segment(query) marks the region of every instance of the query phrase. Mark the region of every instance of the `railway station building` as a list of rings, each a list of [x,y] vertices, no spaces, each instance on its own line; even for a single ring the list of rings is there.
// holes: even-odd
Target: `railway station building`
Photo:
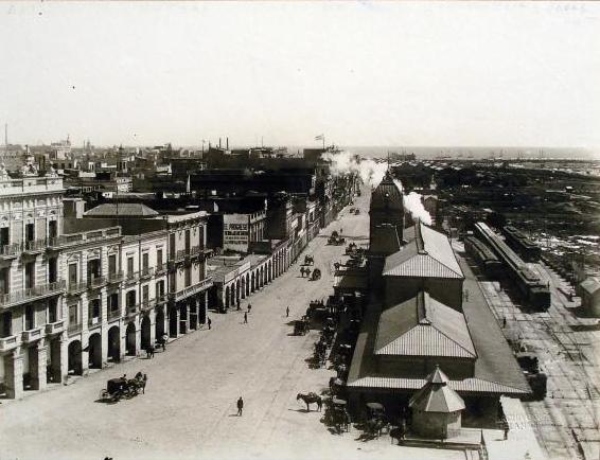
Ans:
[[[409,229],[402,227],[404,209],[400,206],[401,190],[387,174],[379,187],[373,191],[371,205],[371,244],[369,249],[370,269],[369,299],[350,366],[347,384],[349,409],[359,418],[369,402],[383,403],[390,418],[409,412],[409,403],[418,391],[431,385],[431,375],[442,375],[444,390],[455,401],[464,401],[464,410],[456,403],[457,412],[444,414],[445,420],[452,415],[452,425],[447,433],[454,433],[461,423],[473,426],[495,423],[499,413],[499,400],[502,395],[518,397],[530,394],[530,389],[470,268],[454,251],[447,236],[419,222]],[[424,411],[420,423],[432,415]]]

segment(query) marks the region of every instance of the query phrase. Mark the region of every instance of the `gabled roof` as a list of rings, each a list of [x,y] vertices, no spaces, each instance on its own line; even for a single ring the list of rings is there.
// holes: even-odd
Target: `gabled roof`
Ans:
[[[463,410],[465,406],[463,399],[452,389],[446,384],[450,381],[445,374],[437,366],[435,371],[426,377],[427,383],[409,400],[409,407],[426,412],[448,413]]]
[[[417,296],[388,309],[383,311],[379,319],[375,341],[374,351],[376,355],[427,356],[476,358],[477,356],[465,319],[461,313],[430,297],[428,293],[421,292]]]
[[[416,235],[412,243],[387,258],[383,272],[383,276],[420,277],[447,278],[460,279],[464,278],[462,271],[457,261],[449,241],[446,236],[434,230],[420,222],[416,224]]]
[[[84,213],[85,216],[98,217],[146,217],[159,216],[158,212],[141,203],[104,203]]]
[[[582,282],[580,284],[581,289],[582,289],[589,294],[593,294],[599,291],[600,289],[600,281],[598,278],[594,277],[590,277],[588,278]]]
[[[373,191],[371,197],[370,210],[390,210],[403,211],[404,208],[403,203],[403,196],[401,186],[396,182],[388,171],[387,171],[384,177],[378,186]]]

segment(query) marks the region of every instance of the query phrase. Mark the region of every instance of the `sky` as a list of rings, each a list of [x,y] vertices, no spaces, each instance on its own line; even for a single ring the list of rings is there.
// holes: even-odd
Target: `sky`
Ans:
[[[48,143],[69,137],[75,146],[88,139],[95,145],[200,145],[229,137],[230,145],[319,145],[314,136],[324,134],[326,142],[340,145],[600,147],[600,5],[596,2],[282,2],[152,2],[0,2],[0,125],[8,124],[8,142],[26,144]]]

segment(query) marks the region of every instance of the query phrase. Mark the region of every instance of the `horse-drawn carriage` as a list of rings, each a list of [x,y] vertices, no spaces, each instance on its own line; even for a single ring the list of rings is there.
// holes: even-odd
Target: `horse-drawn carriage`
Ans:
[[[366,403],[367,418],[365,424],[365,432],[373,438],[378,437],[384,430],[389,429],[389,424],[384,407],[382,404],[375,402]]]
[[[306,255],[304,258],[304,265],[314,265],[314,257],[309,255]]]
[[[345,238],[341,237],[339,233],[337,231],[333,231],[331,235],[328,240],[328,244],[335,245],[340,245],[345,243]]]
[[[101,390],[100,399],[107,402],[117,402],[122,398],[130,398],[138,395],[140,391],[144,391],[146,380],[145,375],[140,372],[137,373],[134,379],[128,379],[124,376],[119,378],[114,378],[107,381],[106,389]]]
[[[308,330],[308,318],[306,317],[301,318],[303,319],[295,320],[294,323],[294,335],[298,336],[299,335],[305,335]]]
[[[319,280],[321,277],[321,273],[320,269],[316,268],[312,271],[311,280],[314,281]]]

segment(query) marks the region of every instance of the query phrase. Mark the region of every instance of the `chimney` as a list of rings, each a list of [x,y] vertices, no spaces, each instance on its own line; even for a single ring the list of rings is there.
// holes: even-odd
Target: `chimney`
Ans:
[[[229,141],[227,136],[226,139],[226,150],[229,150]]]
[[[222,146],[221,141],[221,138],[219,138],[219,150]]]

